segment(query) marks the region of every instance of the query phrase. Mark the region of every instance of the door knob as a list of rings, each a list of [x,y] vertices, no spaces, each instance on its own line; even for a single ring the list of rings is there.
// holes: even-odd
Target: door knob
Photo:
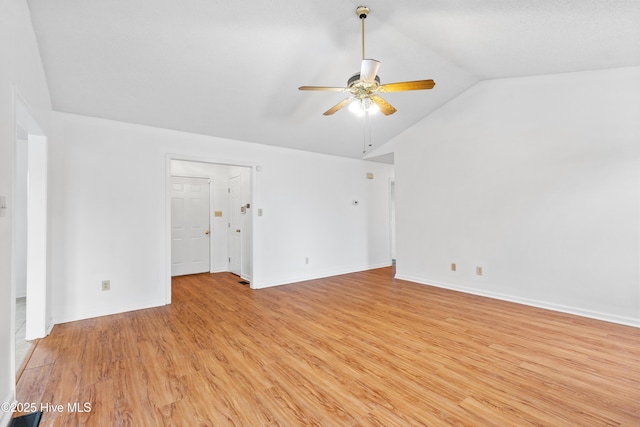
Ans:
[[[205,233],[205,235],[209,235],[209,230],[206,230]]]
[[[237,231],[238,233],[242,231],[240,229],[236,229],[236,233]]]

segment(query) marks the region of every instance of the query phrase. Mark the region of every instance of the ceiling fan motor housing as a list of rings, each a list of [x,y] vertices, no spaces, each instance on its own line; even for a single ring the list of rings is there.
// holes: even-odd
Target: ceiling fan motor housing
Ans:
[[[351,87],[352,86],[360,81],[360,73],[357,73],[350,77],[347,83],[347,87]],[[379,86],[380,84],[380,78],[377,74],[375,77],[375,81]]]

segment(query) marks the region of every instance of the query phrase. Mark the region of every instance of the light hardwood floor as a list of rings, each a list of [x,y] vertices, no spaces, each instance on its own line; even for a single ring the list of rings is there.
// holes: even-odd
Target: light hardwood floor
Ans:
[[[238,277],[225,273],[188,276],[173,279],[173,305],[54,326],[52,334],[39,342],[18,384],[18,401],[65,405],[64,412],[44,412],[42,425],[132,426],[183,425],[221,426],[308,425],[334,426],[479,425],[515,426],[534,425],[559,426],[640,425],[640,372],[639,329],[493,300],[393,279],[392,270],[388,268],[254,291],[238,283]],[[91,403],[91,412],[68,412],[67,403]]]

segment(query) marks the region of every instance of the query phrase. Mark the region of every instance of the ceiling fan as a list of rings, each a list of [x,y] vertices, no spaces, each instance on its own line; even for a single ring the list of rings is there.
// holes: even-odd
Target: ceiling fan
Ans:
[[[322,114],[327,116],[333,114],[344,107],[350,104],[354,105],[362,111],[366,112],[377,107],[385,115],[391,115],[398,110],[381,97],[379,93],[432,89],[436,85],[432,79],[381,84],[380,78],[377,74],[381,62],[374,59],[365,59],[364,21],[371,10],[365,6],[360,6],[355,10],[362,23],[362,60],[360,72],[348,79],[347,87],[301,86],[298,90],[350,92],[350,96],[332,107]]]

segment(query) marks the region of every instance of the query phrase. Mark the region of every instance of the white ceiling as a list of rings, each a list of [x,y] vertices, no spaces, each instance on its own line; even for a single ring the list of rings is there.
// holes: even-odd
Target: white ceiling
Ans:
[[[383,62],[379,72],[383,83],[432,78],[437,82],[434,90],[385,94],[385,98],[399,110],[394,116],[374,116],[371,126],[373,149],[380,146],[480,80],[631,66],[640,66],[640,0],[323,0],[224,1],[220,0],[28,0],[55,110],[196,133],[357,158],[362,157],[364,123],[345,109],[329,117],[321,114],[346,96],[338,92],[298,92],[300,85],[344,86],[351,75],[360,70],[360,21],[354,11],[362,3],[372,10],[366,21],[366,56]]]

